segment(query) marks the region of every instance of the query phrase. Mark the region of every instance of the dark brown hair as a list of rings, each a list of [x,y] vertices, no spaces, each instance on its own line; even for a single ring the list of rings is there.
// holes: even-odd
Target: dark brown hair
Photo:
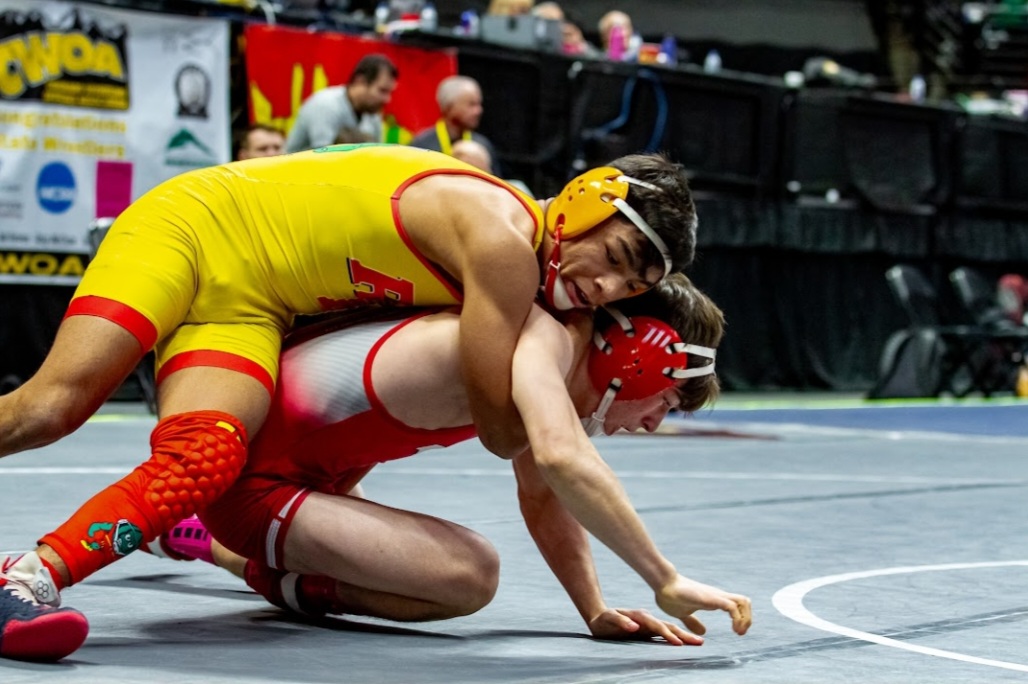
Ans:
[[[286,134],[282,129],[269,124],[256,123],[250,125],[246,128],[238,135],[236,147],[237,157],[239,150],[244,149],[249,147],[251,133],[257,131],[262,131],[279,135],[285,138]]]
[[[389,58],[382,54],[375,53],[364,56],[357,64],[351,73],[348,81],[348,85],[355,83],[358,79],[362,80],[369,85],[375,82],[378,78],[381,72],[385,71],[394,79],[398,79],[398,68]]]
[[[697,220],[695,205],[683,167],[661,154],[633,154],[620,157],[609,164],[625,175],[656,186],[655,190],[631,184],[627,198],[628,205],[635,209],[668,246],[672,256],[673,270],[681,272],[691,264],[695,255]],[[656,248],[647,240],[647,264],[663,264],[663,260]]]

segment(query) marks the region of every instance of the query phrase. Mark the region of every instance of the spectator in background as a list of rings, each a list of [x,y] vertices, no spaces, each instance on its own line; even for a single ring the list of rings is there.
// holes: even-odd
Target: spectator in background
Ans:
[[[565,17],[565,13],[558,3],[547,0],[534,6],[531,11],[532,15],[542,19],[558,21],[564,21]]]
[[[562,53],[569,55],[591,57],[601,57],[600,51],[594,46],[585,41],[581,29],[564,11],[557,2],[547,1],[537,4],[532,10],[532,15],[538,18],[546,20],[557,21],[561,22],[562,40]]]
[[[494,163],[486,171],[497,174],[495,150],[489,140],[484,136],[476,132],[483,112],[481,88],[475,79],[459,75],[448,77],[439,83],[436,95],[441,116],[434,126],[421,131],[411,140],[410,146],[439,151],[449,155],[453,155],[453,144],[460,140],[473,140],[485,147]]]
[[[369,135],[375,142],[382,139],[382,109],[389,102],[397,84],[398,69],[388,58],[380,54],[371,54],[362,58],[352,72],[346,86],[332,86],[314,93],[303,103],[286,141],[286,152],[294,152],[333,144],[340,130],[346,127],[353,127]]]
[[[1028,283],[1028,279],[1018,274],[1009,273],[1002,276],[997,283],[997,300],[1006,315],[1011,321],[1020,325],[1028,325]]]
[[[474,140],[459,140],[453,143],[452,156],[481,170],[492,173],[493,163],[491,154],[485,146]],[[535,196],[525,183],[516,179],[504,179],[508,184],[512,185],[533,199]]]
[[[569,20],[564,20],[561,25],[562,31],[562,50],[564,54],[568,55],[595,58],[603,57],[603,52],[592,44],[586,41],[580,28],[577,24]]]
[[[488,150],[484,146],[477,142],[472,140],[458,140],[453,145],[452,156],[483,171],[490,172],[492,165],[492,160]]]
[[[285,135],[280,129],[264,124],[253,124],[246,129],[240,139],[236,156],[236,160],[242,160],[261,157],[275,156],[284,153]]]
[[[487,15],[511,16],[529,14],[532,10],[534,4],[534,0],[491,0],[487,10]]]
[[[613,10],[603,15],[599,21],[598,28],[604,54],[611,56],[612,51],[611,44],[611,36],[617,26],[621,32],[624,40],[622,55],[615,58],[625,61],[636,61],[642,42],[641,37],[635,34],[631,18],[628,14],[622,11]]]

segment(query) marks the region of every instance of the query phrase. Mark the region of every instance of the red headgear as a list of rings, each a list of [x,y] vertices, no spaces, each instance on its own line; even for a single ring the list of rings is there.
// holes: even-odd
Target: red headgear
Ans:
[[[628,401],[650,397],[674,386],[676,380],[712,374],[714,370],[715,349],[707,347],[683,343],[675,330],[665,322],[646,316],[627,317],[615,309],[606,308],[615,321],[602,332],[594,331],[595,347],[591,351],[588,363],[589,376],[597,390],[604,392],[600,405],[590,420],[591,429],[601,427],[607,410],[614,399]],[[688,354],[693,354],[712,359],[710,364],[688,369]]]

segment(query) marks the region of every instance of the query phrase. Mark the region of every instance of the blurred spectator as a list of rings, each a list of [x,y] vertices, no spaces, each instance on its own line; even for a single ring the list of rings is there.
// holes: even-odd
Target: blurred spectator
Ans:
[[[592,57],[598,57],[602,54],[600,50],[586,41],[579,26],[573,22],[571,18],[567,16],[559,4],[551,1],[546,1],[536,5],[532,10],[532,15],[541,19],[557,21],[561,22],[562,42],[562,53],[569,55]]]
[[[922,0],[865,0],[871,24],[877,38],[879,54],[891,77],[895,92],[905,92],[914,76],[925,73],[930,61],[924,58],[926,43],[923,36],[928,31],[925,22],[926,2]]]
[[[382,140],[382,109],[389,102],[397,84],[398,70],[388,58],[380,54],[371,54],[362,58],[351,74],[346,86],[336,86],[325,88],[311,95],[302,105],[286,141],[286,152],[293,152],[333,144],[339,132],[345,127],[353,127],[371,136],[374,141]]]
[[[420,132],[410,141],[411,146],[440,151],[452,155],[454,142],[460,140],[473,140],[484,146],[489,153],[491,159],[496,160],[495,150],[489,140],[484,136],[476,132],[483,112],[481,89],[477,81],[469,76],[450,76],[441,81],[437,89],[437,102],[442,116],[434,126]],[[495,164],[489,168],[491,173],[497,173]]]
[[[253,124],[246,129],[240,138],[236,156],[236,160],[242,160],[261,157],[275,156],[284,153],[285,135],[281,130],[275,127],[263,124]]]
[[[371,135],[354,127],[346,126],[339,130],[333,144],[356,144],[374,142],[378,142]]]
[[[1028,279],[1018,274],[1004,274],[997,283],[997,299],[1006,316],[1012,321],[1020,325],[1028,324],[1028,316],[1026,316],[1026,307],[1028,307]]]
[[[626,12],[614,10],[603,15],[599,21],[598,28],[602,46],[602,51],[609,56],[611,52],[611,36],[615,28],[618,27],[624,40],[623,51],[619,58],[624,61],[636,61],[642,42],[641,37],[635,34],[630,16]]]
[[[452,152],[452,156],[481,170],[491,173],[492,165],[492,158],[487,148],[476,141],[472,140],[459,140],[453,145]]]
[[[542,19],[560,21],[565,21],[565,13],[558,3],[547,0],[534,6],[531,11],[532,15]]]
[[[453,145],[452,156],[481,170],[492,173],[493,161],[491,154],[485,146],[474,140],[458,140]],[[534,194],[522,181],[514,179],[504,179],[508,184],[512,185],[530,197],[534,198]]]
[[[508,16],[529,14],[532,10],[534,4],[534,0],[490,0],[487,12],[488,15],[493,15]]]
[[[603,57],[603,53],[599,48],[586,41],[579,26],[568,18],[562,24],[562,52],[567,55],[595,58]]]

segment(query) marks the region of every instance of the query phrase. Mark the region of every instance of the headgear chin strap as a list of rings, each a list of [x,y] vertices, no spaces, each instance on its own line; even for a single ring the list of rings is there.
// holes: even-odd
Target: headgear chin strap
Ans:
[[[557,226],[554,236],[554,243],[546,269],[542,288],[544,297],[548,305],[554,309],[563,311],[575,308],[567,292],[566,286],[560,275],[560,260],[561,226]]]
[[[562,238],[573,238],[592,229],[619,211],[640,230],[657,249],[663,258],[665,276],[671,272],[673,265],[670,251],[666,244],[635,209],[626,202],[630,187],[634,185],[656,191],[661,190],[651,183],[627,176],[614,167],[600,167],[586,172],[572,180],[551,202],[547,210],[546,219],[547,228],[554,237],[554,244],[548,265],[543,288],[545,297],[549,305],[557,309],[566,310],[573,307],[559,273],[560,265],[559,249]]]
[[[665,322],[646,316],[627,317],[618,310],[609,307],[605,309],[617,323],[609,326],[602,334],[596,329],[593,336],[595,347],[591,351],[588,363],[589,374],[595,388],[604,393],[599,405],[584,427],[589,435],[597,434],[602,427],[606,412],[615,400],[626,401],[637,400],[655,395],[673,386],[677,380],[714,374],[716,352],[713,348],[683,343],[675,330]],[[692,368],[688,367],[688,354],[709,358],[712,363]]]

